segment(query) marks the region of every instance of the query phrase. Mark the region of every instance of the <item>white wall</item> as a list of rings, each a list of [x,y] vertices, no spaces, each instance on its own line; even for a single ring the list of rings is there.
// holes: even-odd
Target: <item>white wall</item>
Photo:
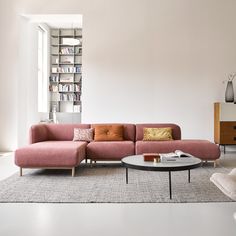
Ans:
[[[19,19],[21,32],[18,39],[19,41],[19,45],[18,58],[17,69],[18,73],[17,78],[17,108],[17,112],[18,116],[17,123],[18,128],[17,133],[17,142],[18,146],[22,146],[28,142],[28,132],[30,125],[39,121],[38,104],[37,97],[38,91],[37,87],[38,79],[37,81],[38,69],[37,51],[38,49],[38,25],[31,23],[22,17]]]
[[[174,122],[181,125],[184,138],[194,138],[213,139],[213,101],[223,101],[225,87],[222,83],[228,73],[236,70],[236,15],[234,10],[236,6],[236,1],[230,0],[133,0],[99,0],[89,1],[83,0],[37,1],[23,0],[4,0],[4,8],[0,2],[0,26],[2,31],[7,31],[1,37],[0,51],[5,59],[0,66],[0,108],[1,114],[0,121],[0,149],[14,149],[17,145],[17,127],[21,126],[24,121],[23,114],[19,114],[17,107],[16,85],[19,81],[19,77],[14,69],[17,64],[17,45],[20,34],[17,13],[31,14],[83,14],[83,107],[82,122]],[[32,91],[29,99],[33,102],[37,98]],[[28,101],[22,96],[21,104]],[[12,90],[11,99],[9,99],[9,90]],[[32,89],[25,83],[25,89]]]

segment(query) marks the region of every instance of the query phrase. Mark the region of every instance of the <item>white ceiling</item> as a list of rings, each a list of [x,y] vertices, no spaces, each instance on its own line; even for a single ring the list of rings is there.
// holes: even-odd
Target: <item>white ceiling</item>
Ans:
[[[40,23],[44,23],[48,25],[49,27],[54,28],[82,28],[82,15],[76,14],[54,14],[40,15],[36,14],[36,15],[29,14],[27,15],[22,15],[25,17],[31,21],[29,22]]]

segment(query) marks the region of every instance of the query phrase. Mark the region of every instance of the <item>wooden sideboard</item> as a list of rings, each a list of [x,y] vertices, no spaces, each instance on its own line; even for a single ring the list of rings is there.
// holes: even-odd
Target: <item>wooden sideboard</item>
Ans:
[[[225,152],[225,146],[228,145],[236,145],[236,104],[232,103],[214,103],[214,139],[215,143],[219,144],[224,146],[224,154]]]

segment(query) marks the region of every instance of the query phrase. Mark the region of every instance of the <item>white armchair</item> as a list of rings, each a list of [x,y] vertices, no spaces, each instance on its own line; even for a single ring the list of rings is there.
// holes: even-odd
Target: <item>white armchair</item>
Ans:
[[[236,201],[236,168],[235,168],[228,174],[218,173],[214,173],[210,178],[211,181],[226,195],[233,200]]]

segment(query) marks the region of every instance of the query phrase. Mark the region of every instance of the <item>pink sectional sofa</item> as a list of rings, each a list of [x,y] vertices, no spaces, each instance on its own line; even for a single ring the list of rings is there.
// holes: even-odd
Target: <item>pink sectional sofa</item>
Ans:
[[[89,142],[78,141],[74,142],[73,140],[74,128],[89,128],[94,125],[88,124],[39,124],[31,127],[30,132],[30,143],[28,146],[17,149],[15,153],[15,164],[20,167],[20,175],[22,175],[22,168],[44,168],[67,169],[71,169],[73,177],[75,173],[75,167],[79,165],[82,160],[90,159],[91,161],[102,160],[121,160],[124,156],[153,152],[161,153],[170,152],[177,150],[181,150],[189,153],[203,160],[211,160],[215,162],[220,156],[220,148],[215,144],[205,140],[181,140],[181,130],[179,126],[174,124],[122,124],[124,128],[124,141],[95,141]],[[173,141],[143,141],[143,127],[172,127]]]

